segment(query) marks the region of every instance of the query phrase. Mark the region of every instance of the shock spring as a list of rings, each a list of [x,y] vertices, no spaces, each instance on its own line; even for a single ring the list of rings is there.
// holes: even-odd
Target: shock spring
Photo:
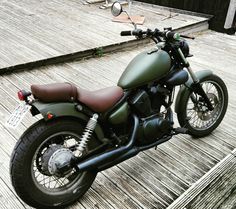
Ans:
[[[87,144],[90,138],[93,133],[93,132],[95,129],[97,123],[98,115],[99,114],[93,114],[92,119],[91,117],[87,124],[85,129],[81,138],[81,140],[74,154],[76,157],[80,157],[83,153],[87,146]]]

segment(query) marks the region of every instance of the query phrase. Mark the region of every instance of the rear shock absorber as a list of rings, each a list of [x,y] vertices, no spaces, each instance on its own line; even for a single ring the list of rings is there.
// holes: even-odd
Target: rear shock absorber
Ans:
[[[93,115],[88,122],[81,138],[81,141],[80,141],[78,146],[75,152],[74,153],[75,157],[79,157],[82,156],[83,153],[86,148],[88,142],[95,129],[97,123],[98,115],[99,114],[93,114]]]

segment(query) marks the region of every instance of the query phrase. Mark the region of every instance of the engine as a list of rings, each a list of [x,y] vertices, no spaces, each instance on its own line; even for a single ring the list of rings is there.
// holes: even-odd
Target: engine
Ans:
[[[130,104],[133,108],[141,120],[139,131],[138,138],[139,143],[144,144],[152,143],[153,142],[159,138],[163,137],[165,135],[170,132],[171,128],[171,124],[169,120],[165,119],[163,114],[160,114],[161,107],[166,103],[165,100],[166,96],[165,93],[166,89],[159,89],[163,87],[157,86],[159,87],[152,87],[149,91],[141,90],[135,94],[133,96],[130,101]]]

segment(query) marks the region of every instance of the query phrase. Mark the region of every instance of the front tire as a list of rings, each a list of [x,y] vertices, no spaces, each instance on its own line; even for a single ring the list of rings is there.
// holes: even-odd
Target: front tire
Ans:
[[[203,137],[208,135],[215,129],[216,129],[223,119],[227,109],[228,103],[228,93],[227,88],[225,84],[221,78],[213,74],[208,76],[207,76],[200,81],[202,87],[206,94],[210,100],[214,108],[213,111],[208,110],[207,106],[201,97],[190,90],[186,92],[181,100],[181,106],[180,110],[177,114],[178,120],[181,126],[187,128],[189,134],[195,137]]]
[[[79,121],[69,118],[60,118],[48,122],[41,120],[27,129],[17,143],[13,151],[10,164],[10,171],[12,183],[16,192],[23,201],[29,205],[38,208],[63,208],[73,203],[89,189],[93,182],[96,176],[96,172],[85,172],[79,173],[74,169],[72,169],[63,177],[51,175],[47,169],[49,161],[49,157],[58,150],[64,152],[65,157],[69,156],[70,151],[66,144],[74,142],[76,144],[76,139],[80,137],[83,131],[83,127]],[[95,148],[99,143],[97,139],[93,136],[92,136],[88,145],[88,149]]]

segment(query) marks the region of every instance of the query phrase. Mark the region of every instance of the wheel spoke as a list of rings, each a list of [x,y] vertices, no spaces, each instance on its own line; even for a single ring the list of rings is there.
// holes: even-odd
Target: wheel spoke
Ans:
[[[71,135],[67,133],[63,134],[58,133],[53,138],[52,136],[49,140],[45,140],[44,144],[37,150],[39,151],[35,153],[34,159],[32,165],[32,172],[36,183],[41,187],[46,190],[48,189],[51,191],[55,189],[59,189],[63,190],[65,186],[76,182],[80,177],[79,173],[76,173],[74,169],[70,170],[72,171],[66,175],[61,177],[53,176],[49,176],[46,174],[50,171],[47,170],[50,157],[58,150],[61,149],[68,149],[68,154],[70,151],[69,147],[73,146],[78,143],[79,139],[79,135]]]
[[[213,81],[207,81],[203,83],[200,84],[205,92],[212,103],[214,109],[213,111],[209,111],[205,104],[201,102],[199,102],[199,95],[194,95],[194,93],[190,94],[189,98],[187,102],[186,111],[186,116],[190,118],[191,119],[187,122],[194,128],[201,129],[206,129],[213,125],[217,120],[221,112],[224,100],[223,102],[222,100],[223,96],[223,92],[218,84]]]

